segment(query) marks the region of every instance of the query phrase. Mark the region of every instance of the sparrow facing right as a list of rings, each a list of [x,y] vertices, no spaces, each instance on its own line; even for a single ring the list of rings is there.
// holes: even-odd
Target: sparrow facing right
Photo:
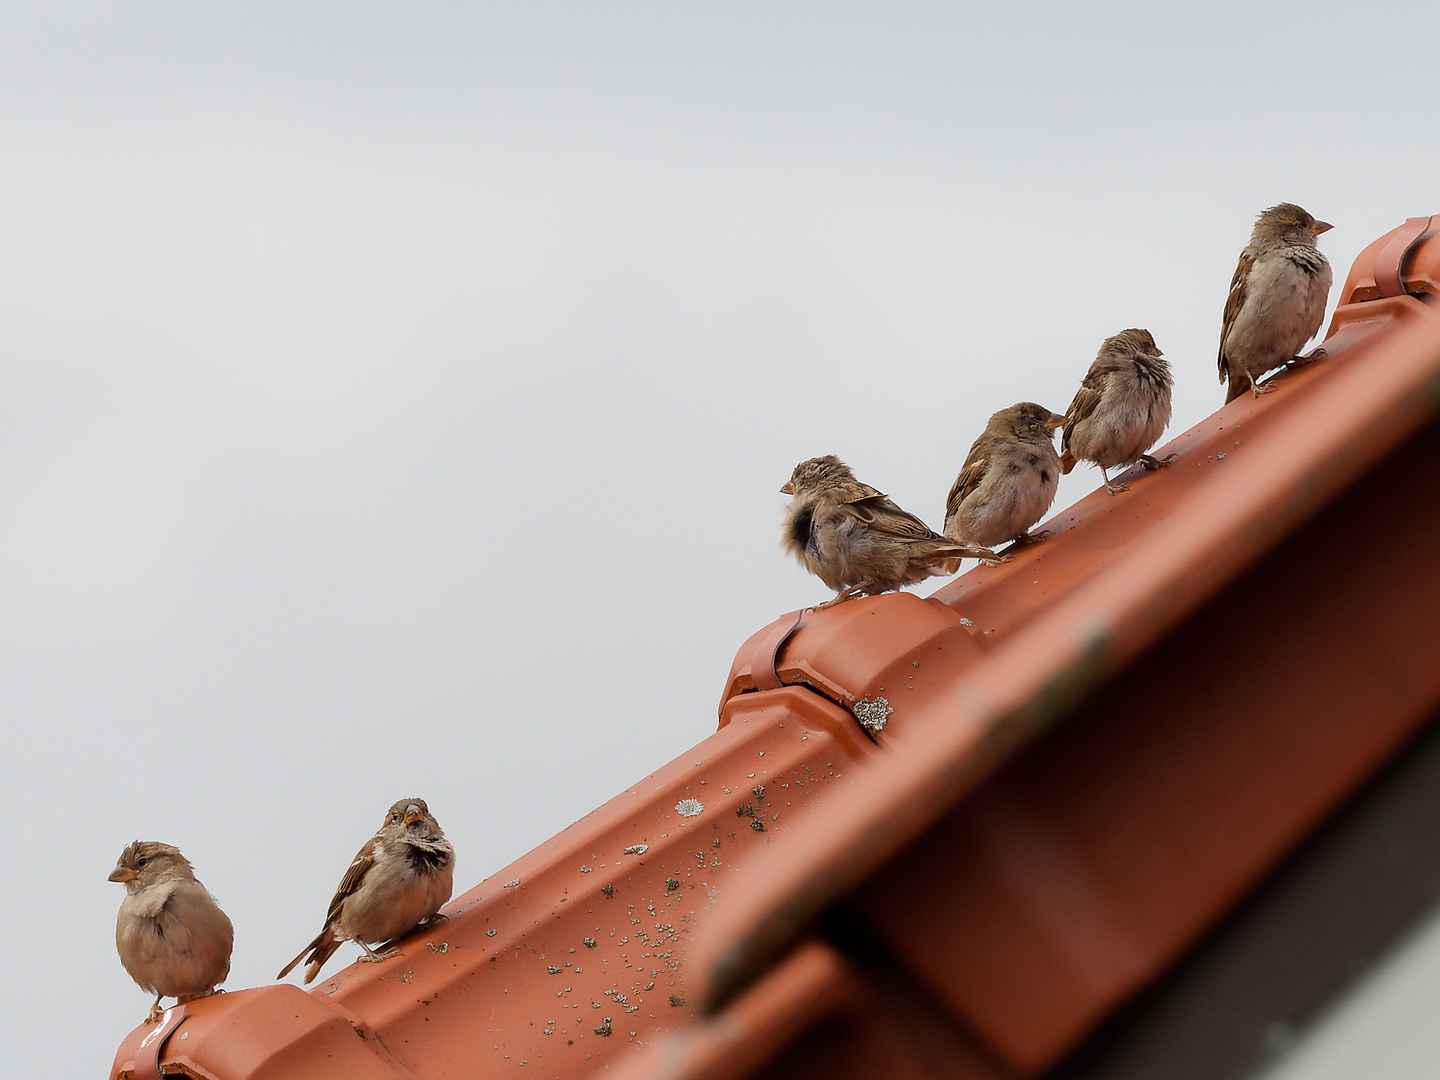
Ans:
[[[1066,419],[1033,402],[1022,402],[992,414],[983,433],[975,440],[947,499],[944,534],[957,542],[993,546],[1014,540],[1024,543],[1040,539],[1026,531],[1044,515],[1055,498],[1060,472],[1060,461],[1053,444],[1053,433]]]
[[[309,984],[343,941],[353,940],[365,951],[359,962],[376,962],[398,954],[398,948],[376,954],[368,943],[383,943],[401,937],[426,920],[432,919],[451,895],[453,887],[454,850],[422,799],[401,799],[391,806],[379,831],[358,852],[331,901],[323,929],[276,977],[283,978],[309,954],[303,982]]]
[[[152,1021],[160,1015],[160,998],[172,996],[182,1003],[209,995],[229,974],[233,937],[233,924],[194,875],[190,862],[173,845],[136,840],[124,849],[108,879],[126,885],[126,895],[120,906],[116,926],[116,946],[123,967],[144,991],[157,995],[149,1013]]]
[[[1126,484],[1110,482],[1106,471],[1139,462],[1149,470],[1168,466],[1174,458],[1158,459],[1146,453],[1164,431],[1170,420],[1172,380],[1170,367],[1148,330],[1132,328],[1106,339],[1065,415],[1062,439],[1061,469],[1067,475],[1079,460],[1094,462],[1101,470],[1105,488],[1111,495],[1128,489]]]
[[[953,542],[934,532],[919,519],[899,507],[883,493],[857,480],[851,470],[832,454],[800,462],[780,493],[795,496],[784,517],[781,547],[838,594],[821,608],[858,596],[875,595],[916,583],[934,575],[955,573],[964,557],[994,562],[996,553],[975,544]]]
[[[1327,258],[1316,247],[1316,238],[1333,227],[1316,219],[1296,204],[1281,203],[1260,213],[1247,246],[1242,250],[1224,309],[1218,360],[1220,381],[1228,383],[1227,403],[1249,389],[1255,397],[1271,389],[1258,386],[1257,378],[1297,357],[1298,350],[1320,329],[1333,277]],[[1324,356],[1324,349],[1317,349],[1312,357]]]

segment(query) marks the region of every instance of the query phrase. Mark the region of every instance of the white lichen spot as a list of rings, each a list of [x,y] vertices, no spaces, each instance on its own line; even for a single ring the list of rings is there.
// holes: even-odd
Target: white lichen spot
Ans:
[[[644,844],[635,844],[627,847],[623,849],[623,853],[627,855],[644,855],[648,850],[648,845]]]
[[[518,887],[520,883],[519,879],[514,879],[502,885],[502,888],[514,888]]]
[[[700,800],[693,798],[686,798],[677,802],[675,810],[680,816],[688,818],[699,816],[703,812],[704,807]]]
[[[856,702],[852,707],[852,711],[860,725],[869,731],[879,733],[887,727],[889,715],[894,711],[885,697],[877,697],[872,700],[867,698]]]
[[[961,617],[959,621],[960,621],[961,625],[968,627],[973,627],[974,624],[972,620],[966,617]]]

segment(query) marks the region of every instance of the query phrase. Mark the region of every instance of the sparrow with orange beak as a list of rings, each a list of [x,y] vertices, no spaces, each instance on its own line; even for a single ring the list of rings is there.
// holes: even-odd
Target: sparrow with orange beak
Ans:
[[[1054,500],[1062,467],[1054,446],[1052,433],[1064,423],[1065,417],[1033,402],[1022,402],[992,414],[983,433],[973,443],[947,499],[944,534],[955,542],[994,546],[1013,540],[1024,543],[1043,539],[1027,532],[1044,514]]]
[[[398,948],[376,954],[369,943],[384,943],[403,936],[423,922],[432,919],[453,892],[454,849],[422,799],[401,799],[390,808],[379,831],[360,849],[332,898],[322,931],[276,976],[282,979],[309,954],[303,982],[309,984],[343,941],[353,940],[364,950],[360,962],[376,962],[398,954]]]
[[[1259,387],[1257,378],[1297,357],[1298,350],[1320,329],[1332,281],[1332,268],[1315,243],[1317,236],[1333,228],[1295,204],[1281,203],[1260,213],[1247,246],[1242,250],[1224,309],[1218,360],[1220,382],[1228,383],[1227,402],[1250,390],[1255,397],[1272,389]],[[1317,348],[1311,358],[1323,357],[1324,351]]]
[[[190,862],[174,847],[163,843],[137,840],[125,848],[108,880],[126,885],[126,893],[117,917],[116,944],[122,966],[142,989],[157,996],[149,1014],[152,1021],[161,1014],[160,999],[171,995],[181,1003],[209,995],[228,976],[233,942],[233,924],[194,875]]]

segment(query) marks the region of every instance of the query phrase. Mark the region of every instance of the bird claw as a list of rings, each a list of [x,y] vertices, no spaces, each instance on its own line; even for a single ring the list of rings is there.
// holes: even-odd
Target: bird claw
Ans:
[[[1262,384],[1258,383],[1252,381],[1251,387],[1252,391],[1252,398],[1257,398],[1262,395],[1270,393],[1279,388],[1278,384],[1272,381],[1268,381]]]
[[[380,962],[401,955],[403,951],[398,947],[394,947],[378,953],[368,951],[358,958],[358,962],[365,963],[373,963]]]
[[[1318,346],[1309,353],[1293,357],[1285,363],[1287,368],[1297,368],[1318,360],[1328,358],[1328,351],[1322,346]]]
[[[1051,530],[1043,530],[1036,532],[1029,532],[1023,533],[1013,539],[1012,543],[1015,548],[1041,542],[1053,535]]]
[[[1178,459],[1179,453],[1167,455],[1165,458],[1157,458],[1148,454],[1142,454],[1139,460],[1143,468],[1150,471],[1169,467]]]
[[[1104,486],[1106,491],[1112,496],[1129,490],[1129,484],[1118,482],[1107,482]]]
[[[997,554],[993,557],[989,558],[983,558],[980,560],[983,565],[993,567],[1013,560],[1013,556],[1008,554]]]

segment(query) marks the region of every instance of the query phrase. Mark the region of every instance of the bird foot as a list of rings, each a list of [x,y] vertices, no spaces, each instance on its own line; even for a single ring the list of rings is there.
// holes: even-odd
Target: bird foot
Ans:
[[[815,611],[822,610],[855,598],[870,595],[868,582],[862,582],[839,592],[835,597],[811,609]]]
[[[1287,361],[1285,366],[1289,368],[1296,368],[1328,357],[1328,351],[1322,346],[1318,346],[1309,353],[1293,357]]]
[[[1179,454],[1169,454],[1163,458],[1157,458],[1147,454],[1142,454],[1139,461],[1143,468],[1152,471],[1157,469],[1170,467],[1178,458]]]
[[[1129,490],[1129,484],[1116,481],[1118,482],[1105,482],[1104,489],[1112,496]]]
[[[371,963],[380,962],[403,954],[399,947],[393,947],[377,953],[367,948],[365,954],[358,958],[358,962],[365,963]]]
[[[1007,553],[1005,554],[996,554],[991,557],[981,558],[980,560],[983,565],[993,567],[1013,560],[1013,556]]]
[[[1268,381],[1263,384],[1257,383],[1252,380],[1251,387],[1253,399],[1272,392],[1278,388],[1278,384]]]
[[[1017,548],[1041,542],[1052,535],[1051,530],[1043,530],[1036,532],[1029,532],[1023,533],[1013,539],[1012,542],[1013,547]]]
[[[145,1023],[149,1024],[158,1022],[163,1016],[165,1011],[158,1002],[152,1005]]]
[[[431,927],[450,921],[449,916],[441,912],[437,912],[422,921],[419,925],[427,927]]]

